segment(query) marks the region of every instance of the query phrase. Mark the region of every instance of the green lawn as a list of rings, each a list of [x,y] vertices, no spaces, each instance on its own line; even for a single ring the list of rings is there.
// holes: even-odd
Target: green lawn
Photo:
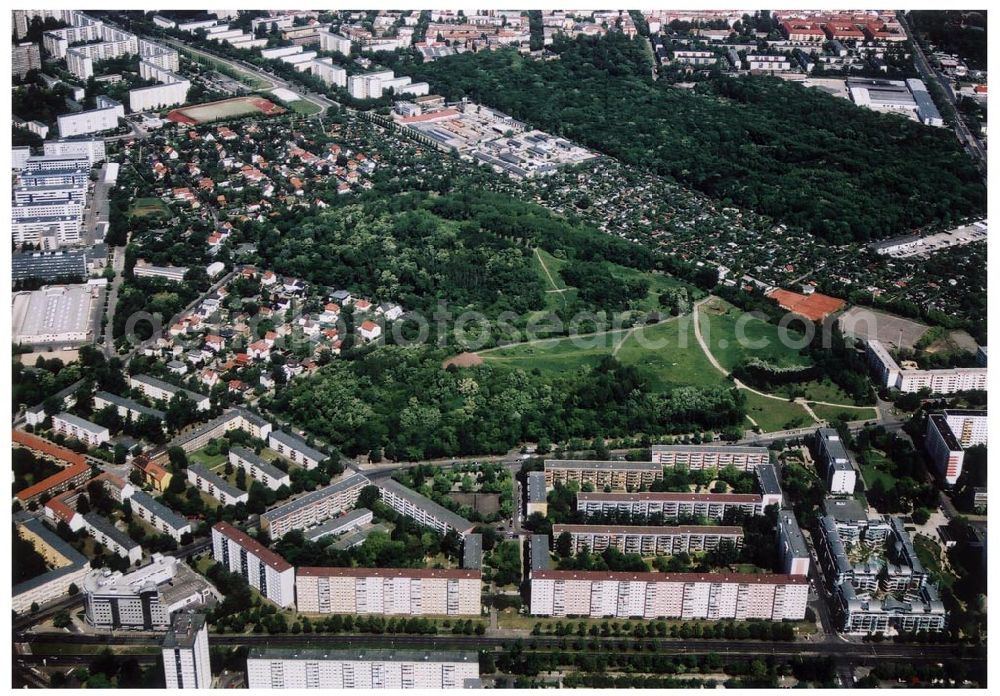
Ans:
[[[891,466],[891,461],[886,458],[882,453],[876,450],[868,449],[861,455],[860,460],[864,462],[860,466],[865,482],[867,490],[873,487],[876,481],[880,480],[883,486],[887,489],[894,487],[897,482],[896,478],[888,471]]]
[[[785,400],[779,400],[763,397],[748,391],[743,391],[747,398],[747,413],[761,428],[765,432],[770,432],[798,427],[805,427],[815,422],[801,405]]]
[[[724,377],[711,366],[694,337],[693,323],[688,315],[654,325],[638,327],[633,331],[622,329],[596,336],[576,339],[560,338],[509,347],[481,354],[484,360],[494,364],[561,374],[596,365],[603,357],[611,354],[617,345],[621,344],[615,357],[620,363],[636,366],[646,379],[652,391],[661,391],[674,386],[698,385],[707,386],[725,383]]]
[[[313,115],[318,113],[321,111],[321,107],[317,104],[311,101],[304,99],[300,99],[292,102],[287,102],[286,105],[290,110],[298,114],[305,115]]]
[[[813,364],[810,359],[799,354],[798,349],[783,344],[781,337],[785,336],[798,343],[803,335],[792,331],[787,331],[743,311],[719,298],[714,298],[700,307],[699,318],[702,335],[713,354],[720,364],[728,370],[732,370],[742,360],[755,357],[780,367]]]
[[[616,356],[621,363],[636,366],[648,380],[651,390],[658,391],[677,386],[708,386],[727,383],[722,374],[711,365],[695,338],[693,321],[690,314],[654,325],[640,327],[626,338]]]
[[[660,311],[664,309],[659,300],[661,294],[666,290],[684,287],[688,288],[688,297],[692,302],[702,298],[705,294],[702,290],[687,284],[672,276],[668,275],[643,272],[635,269],[611,264],[612,274],[617,278],[623,280],[645,280],[649,282],[649,290],[646,298],[636,304],[636,309],[645,312]]]
[[[167,205],[161,199],[154,197],[144,197],[135,199],[130,210],[130,215],[136,217],[143,217],[156,214],[169,215],[170,211]]]
[[[839,406],[829,406],[817,404],[809,405],[819,418],[832,422],[838,418],[841,414],[846,414],[849,420],[854,420],[877,419],[877,412],[874,407],[858,408],[847,408]]]
[[[206,454],[204,448],[188,453],[188,461],[197,462],[210,469],[217,467],[225,463],[228,459],[227,454],[217,453],[212,455]]]

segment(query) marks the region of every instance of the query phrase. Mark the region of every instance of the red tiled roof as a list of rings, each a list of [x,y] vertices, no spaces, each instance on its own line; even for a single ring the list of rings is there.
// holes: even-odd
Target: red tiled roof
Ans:
[[[369,568],[347,567],[298,567],[296,575],[311,577],[332,577],[336,576],[347,577],[436,578],[469,579],[481,579],[481,571],[476,570],[456,569],[400,568]]]
[[[39,482],[17,493],[16,497],[23,501],[29,500],[49,490],[59,487],[88,472],[90,468],[83,456],[72,451],[30,434],[15,430],[12,436],[13,442],[34,450],[42,454],[67,462],[69,466]]]
[[[230,524],[225,522],[218,522],[213,526],[213,530],[217,530],[226,537],[234,541],[248,551],[256,556],[263,562],[279,572],[284,572],[294,567],[280,556],[265,547],[248,535]]]

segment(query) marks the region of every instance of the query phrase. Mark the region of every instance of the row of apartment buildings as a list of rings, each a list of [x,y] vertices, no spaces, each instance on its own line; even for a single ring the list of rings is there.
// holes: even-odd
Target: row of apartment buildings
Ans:
[[[983,390],[987,389],[987,367],[979,367],[936,369],[920,369],[913,367],[900,367],[885,345],[879,340],[869,340],[866,344],[867,359],[879,386],[896,389],[905,393],[914,393],[926,388],[935,394],[950,394],[962,391]]]
[[[712,551],[724,543],[730,543],[736,550],[742,546],[744,535],[741,527],[712,525],[696,526],[615,526],[593,525],[557,524],[551,528],[554,539],[565,533],[570,535],[572,553],[577,554],[585,550],[594,553],[600,553],[609,548],[614,548],[622,553],[646,556]]]

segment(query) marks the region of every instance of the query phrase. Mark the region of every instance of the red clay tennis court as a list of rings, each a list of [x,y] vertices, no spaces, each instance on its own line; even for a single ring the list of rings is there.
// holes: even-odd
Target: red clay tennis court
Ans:
[[[819,321],[829,315],[843,308],[848,303],[844,300],[819,293],[814,293],[806,295],[778,288],[770,292],[767,296],[776,301],[780,307],[800,315],[812,321]]]

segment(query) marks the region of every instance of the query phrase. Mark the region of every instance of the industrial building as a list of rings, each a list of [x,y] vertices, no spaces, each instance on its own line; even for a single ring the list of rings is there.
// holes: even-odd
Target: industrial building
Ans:
[[[459,616],[481,616],[481,574],[479,570],[451,569],[309,567],[299,567],[296,572],[297,610],[301,613],[328,614],[355,614]]]
[[[354,507],[363,488],[371,483],[368,478],[360,474],[351,474],[342,477],[334,483],[301,496],[289,502],[271,509],[261,515],[261,527],[270,534],[272,539],[279,539],[293,529],[307,529],[334,517]]]
[[[435,689],[474,688],[479,686],[479,657],[475,651],[428,651],[369,649],[365,648],[345,650],[307,649],[252,648],[247,659],[247,686],[251,689]]]
[[[95,299],[100,295],[100,285],[89,284],[47,286],[35,291],[14,293],[12,304],[12,331],[14,343],[27,345],[54,344],[84,344],[93,338],[93,311]]]
[[[531,572],[531,614],[538,616],[578,616],[594,618],[614,617],[618,618],[722,620],[726,619],[801,620],[805,615],[808,593],[808,578],[799,575],[666,573],[540,570]]]

